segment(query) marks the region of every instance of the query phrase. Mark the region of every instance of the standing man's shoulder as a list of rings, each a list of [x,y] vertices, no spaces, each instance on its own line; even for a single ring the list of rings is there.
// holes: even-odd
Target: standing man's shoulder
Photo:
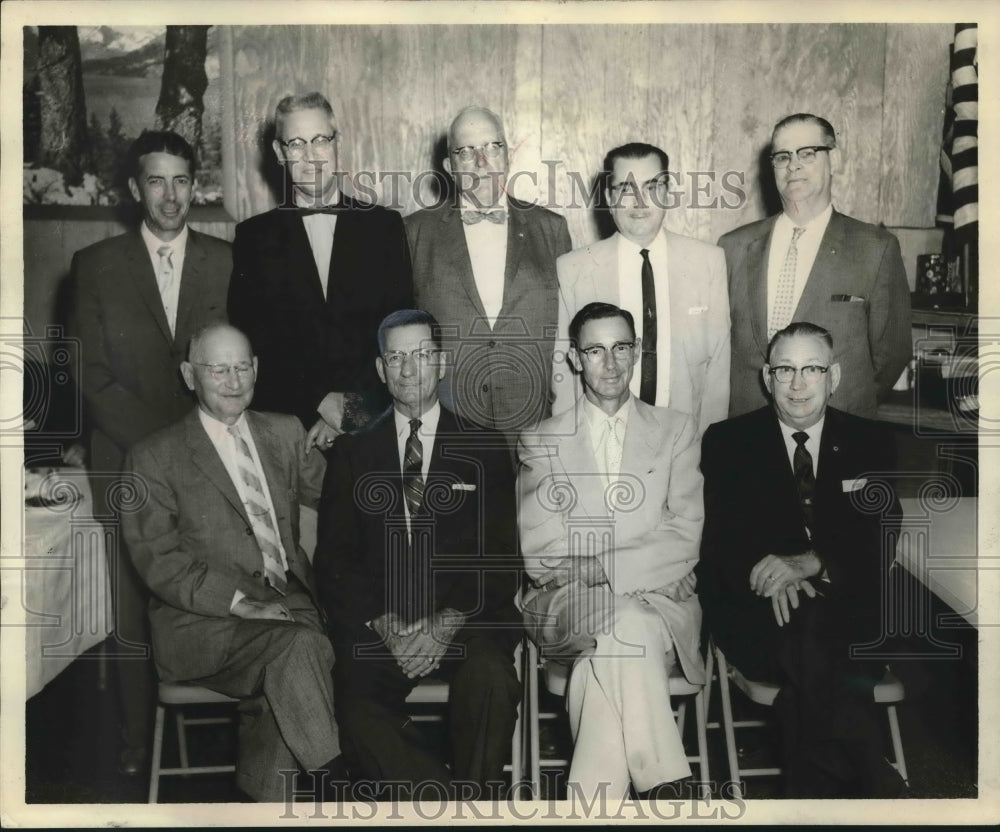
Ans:
[[[553,232],[557,231],[567,226],[565,217],[549,209],[535,203],[524,202],[513,197],[508,197],[508,204],[511,212],[515,212],[523,216],[529,224],[535,224]]]
[[[232,247],[231,243],[219,237],[202,232],[197,231],[189,227],[189,243],[202,246],[210,257],[224,257],[231,256]]]
[[[601,259],[614,256],[618,248],[615,235],[581,246],[562,255],[557,260],[557,270],[561,281],[573,282],[583,270],[591,268]]]
[[[755,239],[770,232],[776,219],[776,215],[740,226],[724,234],[719,238],[718,245],[726,250],[746,244]]]
[[[367,222],[374,226],[393,228],[399,227],[402,223],[402,218],[399,211],[379,204],[368,202],[344,195],[342,199],[342,206],[351,216],[363,222]]]
[[[854,218],[834,210],[830,222],[833,227],[839,226],[842,233],[857,242],[868,241],[879,242],[883,244],[895,241],[898,243],[897,238],[883,226],[870,223]]]
[[[233,245],[237,246],[243,243],[259,242],[267,237],[278,225],[280,217],[280,208],[274,208],[263,213],[252,216],[236,224],[235,229],[235,236]]]
[[[88,274],[106,267],[110,265],[110,261],[118,260],[131,251],[136,250],[141,250],[143,244],[138,234],[131,230],[121,234],[95,242],[77,251],[74,256],[74,261],[81,278]]]

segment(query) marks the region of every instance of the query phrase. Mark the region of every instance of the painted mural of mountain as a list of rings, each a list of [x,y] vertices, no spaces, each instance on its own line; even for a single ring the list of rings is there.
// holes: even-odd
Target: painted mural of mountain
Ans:
[[[130,52],[99,58],[83,58],[82,67],[85,75],[107,75],[121,77],[159,77],[162,73],[165,39],[163,34]],[[86,55],[86,50],[81,48],[82,54]]]

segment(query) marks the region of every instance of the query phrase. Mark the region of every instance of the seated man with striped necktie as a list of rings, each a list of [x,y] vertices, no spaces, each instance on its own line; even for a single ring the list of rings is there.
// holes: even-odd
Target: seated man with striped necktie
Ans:
[[[360,433],[344,435],[335,440],[323,488],[315,563],[320,592],[330,619],[330,634],[337,656],[334,682],[344,754],[353,775],[373,783],[378,799],[440,799],[446,795],[470,799],[503,793],[503,766],[508,761],[520,692],[512,652],[522,633],[514,602],[520,565],[517,555],[513,469],[503,434],[462,422],[438,401],[437,388],[446,368],[437,320],[426,311],[406,309],[389,314],[378,327],[376,369],[393,400],[393,406]],[[449,755],[432,746],[412,722],[404,700],[427,675],[449,681]]]
[[[196,394],[199,405],[180,421],[152,435],[131,449],[125,467],[142,487],[135,510],[122,515],[123,531],[136,569],[153,594],[149,609],[155,662],[162,681],[195,683],[241,700],[237,785],[257,801],[283,802],[291,792],[294,772],[318,770],[343,778],[330,675],[333,659],[309,561],[299,544],[299,503],[316,505],[324,467],[322,454],[308,451],[304,429],[296,417],[250,411],[258,364],[244,333],[224,323],[214,323],[195,334],[180,369],[187,386]]]

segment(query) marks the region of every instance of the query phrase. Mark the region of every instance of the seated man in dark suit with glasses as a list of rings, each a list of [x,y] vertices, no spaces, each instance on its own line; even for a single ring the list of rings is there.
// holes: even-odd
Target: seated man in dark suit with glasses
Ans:
[[[878,424],[827,406],[841,382],[841,366],[833,360],[833,343],[828,331],[808,322],[797,322],[774,334],[762,375],[772,405],[709,427],[702,442],[701,468],[705,479],[705,525],[697,573],[699,594],[709,630],[729,660],[749,678],[781,685],[774,708],[781,727],[787,797],[901,797],[903,783],[885,760],[871,688],[885,670],[881,662],[856,659],[851,648],[878,642],[889,567],[894,559],[891,513],[898,515],[898,503],[884,475],[893,470],[892,443]]]
[[[377,370],[393,400],[393,407],[364,432],[340,437],[334,444],[323,490],[315,566],[337,658],[334,680],[342,742],[352,776],[376,783],[381,798],[440,799],[444,788],[453,796],[482,797],[503,779],[503,767],[508,758],[520,691],[511,655],[522,631],[514,604],[518,573],[513,473],[508,449],[502,434],[462,423],[437,400],[437,386],[444,372],[437,322],[428,312],[400,309],[379,324]],[[410,720],[405,699],[422,678],[432,675],[451,682],[448,701],[451,771]],[[426,781],[438,789],[425,792],[420,785]]]

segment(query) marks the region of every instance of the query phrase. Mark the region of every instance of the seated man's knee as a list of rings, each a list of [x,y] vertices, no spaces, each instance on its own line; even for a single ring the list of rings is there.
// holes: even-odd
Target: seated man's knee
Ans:
[[[656,610],[636,599],[618,597],[616,601],[615,613],[610,631],[598,636],[595,654],[630,655],[644,655],[647,649],[652,649],[657,653],[661,653],[670,646],[664,643],[664,630],[662,620]]]

